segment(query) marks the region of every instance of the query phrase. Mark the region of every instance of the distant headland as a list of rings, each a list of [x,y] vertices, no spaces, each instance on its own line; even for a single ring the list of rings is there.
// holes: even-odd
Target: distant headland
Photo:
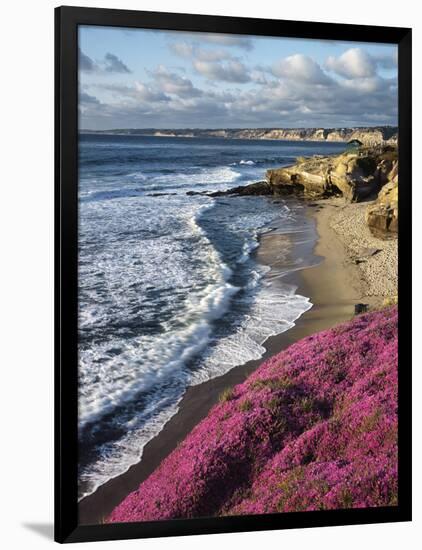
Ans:
[[[156,129],[152,128],[136,129],[81,130],[81,133],[90,134],[137,135],[160,137],[199,138],[255,139],[260,139],[294,141],[310,141],[347,142],[356,140],[365,145],[373,145],[383,143],[396,143],[398,138],[398,128],[394,126],[378,126],[374,127],[312,128],[244,128],[200,129],[196,128],[174,129]]]

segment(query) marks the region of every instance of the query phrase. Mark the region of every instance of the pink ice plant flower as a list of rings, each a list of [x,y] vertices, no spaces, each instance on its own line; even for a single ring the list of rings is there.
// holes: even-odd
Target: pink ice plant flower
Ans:
[[[108,518],[107,522],[134,522],[166,519],[332,509],[389,506],[397,505],[397,306],[360,316],[335,328],[307,337],[266,361],[243,383],[233,388],[220,403],[213,407],[207,416],[140,486],[117,506]]]

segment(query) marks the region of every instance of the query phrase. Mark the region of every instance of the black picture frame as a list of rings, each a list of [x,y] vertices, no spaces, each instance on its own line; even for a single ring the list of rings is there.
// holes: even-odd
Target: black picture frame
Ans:
[[[73,7],[60,7],[55,10],[55,287],[55,540],[60,543],[246,531],[407,521],[411,520],[411,29],[387,27],[180,14]],[[77,428],[77,236],[78,230],[77,207],[78,179],[78,87],[77,58],[79,25],[90,25],[260,35],[398,44],[399,57],[399,178],[402,183],[399,196],[399,413],[399,498],[397,507],[301,512],[250,516],[177,520],[153,522],[97,525],[78,525],[77,482],[78,439]]]

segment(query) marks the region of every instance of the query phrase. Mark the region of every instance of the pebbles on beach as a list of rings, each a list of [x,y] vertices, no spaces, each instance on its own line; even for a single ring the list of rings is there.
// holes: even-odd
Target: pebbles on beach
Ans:
[[[330,226],[336,233],[345,246],[350,261],[356,264],[360,272],[362,296],[372,298],[374,305],[382,304],[385,298],[397,297],[398,261],[398,252],[397,237],[389,240],[383,240],[372,235],[365,221],[365,213],[369,202],[346,204],[342,203],[341,199],[329,202],[341,207],[333,209],[330,221]]]

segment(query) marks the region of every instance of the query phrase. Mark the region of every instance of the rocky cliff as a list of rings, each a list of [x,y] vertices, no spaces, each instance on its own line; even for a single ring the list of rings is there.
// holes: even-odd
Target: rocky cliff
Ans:
[[[367,146],[372,146],[380,144],[397,142],[397,129],[388,127],[381,127],[377,128],[353,128],[331,129],[312,128],[298,129],[280,129],[258,130],[240,130],[235,132],[235,134],[227,137],[234,137],[246,139],[268,139],[298,141],[326,141],[347,142],[356,140]]]
[[[396,163],[391,171],[387,176],[388,180],[379,193],[375,203],[368,207],[366,215],[366,220],[370,229],[374,235],[382,237],[389,234],[398,234],[398,167]]]
[[[347,142],[358,139],[362,144],[370,146],[387,143],[397,143],[397,127],[382,126],[378,127],[327,128],[281,128],[223,129],[119,129],[86,133],[100,133],[130,135],[146,135],[160,137],[210,138],[249,139],[264,139],[294,141],[330,141]]]
[[[224,392],[219,403],[191,433],[162,463],[159,468],[118,506],[108,518],[107,522],[128,522],[170,519],[315,510],[393,506],[397,504],[397,309],[393,307],[377,312],[359,316],[347,323],[304,339],[263,363],[244,383]]]
[[[267,171],[266,175],[268,184],[272,187],[274,195],[295,194],[310,198],[323,198],[334,195],[341,195],[351,202],[357,202],[376,195],[385,184],[397,176],[397,165],[398,159],[397,148],[390,146],[384,147],[366,147],[353,151],[349,151],[339,155],[326,157],[318,156],[307,158],[298,158],[295,165]]]
[[[375,198],[383,187],[393,181],[397,188],[398,156],[397,148],[393,146],[378,146],[374,147],[365,147],[333,156],[298,157],[294,165],[268,170],[266,174],[266,181],[261,181],[245,186],[240,186],[223,191],[207,193],[212,196],[231,195],[263,195],[286,196],[291,195],[311,199],[318,199],[333,196],[343,196],[348,202],[358,202],[370,197]],[[384,200],[390,200],[393,195],[389,194]]]

